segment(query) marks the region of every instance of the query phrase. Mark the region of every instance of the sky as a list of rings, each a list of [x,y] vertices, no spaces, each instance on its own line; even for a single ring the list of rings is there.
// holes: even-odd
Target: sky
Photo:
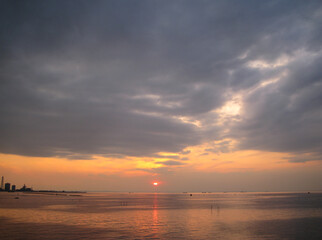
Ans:
[[[322,191],[322,1],[286,0],[256,1],[223,0],[207,1],[105,0],[30,1],[0,0],[0,175],[5,176],[5,180],[21,187],[24,183],[37,189],[104,191],[158,191],[163,192],[200,191]],[[152,186],[153,181],[161,182],[157,187]]]

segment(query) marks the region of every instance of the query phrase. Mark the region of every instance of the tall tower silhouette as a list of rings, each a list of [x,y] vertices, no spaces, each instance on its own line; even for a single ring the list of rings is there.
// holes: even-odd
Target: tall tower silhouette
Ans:
[[[1,189],[3,189],[4,185],[3,187],[4,183],[4,176],[2,176],[1,183]]]

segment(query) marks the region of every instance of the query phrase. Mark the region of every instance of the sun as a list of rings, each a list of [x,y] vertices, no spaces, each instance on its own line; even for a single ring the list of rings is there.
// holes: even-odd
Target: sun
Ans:
[[[158,186],[159,183],[157,182],[153,182],[154,187],[155,186]]]

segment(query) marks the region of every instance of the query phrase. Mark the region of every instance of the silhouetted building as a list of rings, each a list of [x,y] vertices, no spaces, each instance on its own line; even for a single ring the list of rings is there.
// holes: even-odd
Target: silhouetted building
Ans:
[[[24,184],[22,188],[21,187],[20,191],[26,191],[26,185]]]
[[[13,190],[11,191],[16,191],[16,185],[12,185],[11,189]]]
[[[10,185],[12,184],[8,183],[5,183],[5,191],[10,191]]]
[[[22,188],[18,190],[21,191],[33,191],[32,188],[27,188],[25,184],[24,184]]]
[[[4,176],[2,176],[1,183],[1,189],[4,189]]]

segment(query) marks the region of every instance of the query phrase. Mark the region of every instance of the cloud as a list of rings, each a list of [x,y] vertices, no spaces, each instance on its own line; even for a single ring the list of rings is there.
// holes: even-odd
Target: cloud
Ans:
[[[171,167],[158,167],[160,168],[144,169],[138,168],[134,170],[136,170],[146,172],[154,174],[162,174],[164,176],[168,175],[172,175],[173,173],[173,171]]]
[[[189,150],[185,150],[187,151],[183,151],[179,152],[183,155],[186,155],[192,152]]]
[[[159,161],[155,163],[160,164],[167,166],[173,166],[182,165],[186,164],[179,161],[169,160],[167,161],[163,161],[165,162]]]
[[[205,149],[206,152],[210,152],[219,154],[220,153],[226,153],[232,151],[231,142],[230,140],[222,140],[224,141],[212,143],[213,146],[214,147]]]
[[[198,156],[205,156],[209,155],[209,153],[205,153],[207,152],[201,154]]]
[[[48,1],[18,2],[5,0],[1,3],[0,46],[0,115],[0,152],[31,156],[54,156],[72,158],[82,155],[89,159],[92,155],[141,156],[154,156],[160,152],[169,152],[187,154],[186,147],[212,141],[223,141],[228,137],[239,142],[238,149],[256,149],[268,151],[321,153],[321,59],[322,9],[320,1],[301,2],[287,1],[266,2],[248,1],[133,1],[129,2],[121,1],[70,1],[66,2]],[[241,97],[241,109],[237,116],[222,118],[218,111],[237,95]],[[215,146],[211,151],[225,152],[225,146]]]
[[[179,159],[179,156],[177,155],[163,155],[157,154],[152,157],[158,158],[169,159]]]
[[[243,117],[242,121],[236,124],[231,130],[232,137],[242,140],[239,147],[243,149],[253,149],[280,152],[295,152],[302,153],[309,152],[322,153],[322,133],[321,129],[322,115],[321,107],[322,99],[321,95],[322,87],[322,72],[320,67],[322,63],[322,59],[321,55],[309,54],[310,55],[296,60],[292,63],[288,65],[288,74],[276,83],[268,85],[257,90],[246,96],[244,100]]]
[[[312,161],[318,161],[322,160],[322,156],[316,155],[299,155],[288,157],[283,158],[286,159],[290,162],[296,163],[300,163]]]

